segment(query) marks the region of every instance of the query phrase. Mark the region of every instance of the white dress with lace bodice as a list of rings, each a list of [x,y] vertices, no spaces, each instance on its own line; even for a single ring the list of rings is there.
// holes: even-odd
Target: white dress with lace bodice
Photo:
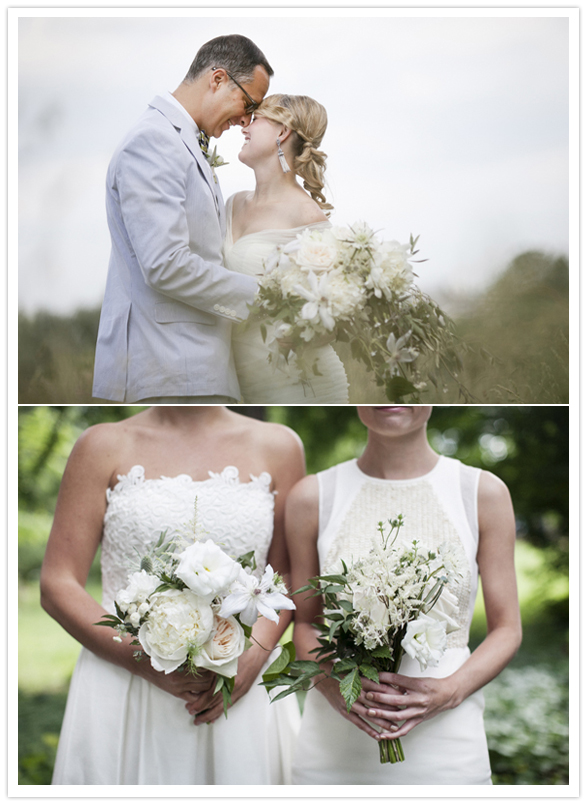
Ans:
[[[344,367],[332,346],[328,345],[308,352],[307,359],[310,366],[317,359],[317,368],[320,374],[312,377],[309,384],[300,383],[295,368],[275,368],[268,361],[269,350],[262,337],[259,325],[255,325],[245,329],[235,328],[232,341],[234,358],[243,403],[284,404],[294,403],[307,404],[326,403],[343,404],[348,402],[348,384]],[[232,231],[232,196],[226,204],[227,227],[224,245],[224,262],[227,269],[257,277],[263,273],[263,262],[277,246],[284,246],[307,228],[318,229],[330,226],[328,222],[284,230],[270,229],[246,235],[234,242]]]
[[[210,725],[194,725],[183,701],[83,648],[72,678],[53,779],[53,785],[223,785],[289,784],[290,755],[300,719],[294,698],[271,704],[266,690],[259,686],[260,676],[227,715]],[[135,465],[107,494],[107,508],[104,520],[102,548],[103,607],[112,613],[115,594],[126,585],[129,571],[136,568],[138,557],[166,531],[168,536],[193,530],[195,500],[198,526],[234,558],[254,549],[259,573],[264,569],[272,536],[274,501],[267,472],[242,484],[237,469],[231,466],[201,482],[184,475],[146,479],[144,468]]]
[[[466,569],[458,584],[451,588],[459,603],[458,621],[460,628],[447,636],[447,649],[438,666],[421,670],[418,662],[405,655],[398,672],[407,676],[444,678],[459,668],[469,658],[468,637],[477,590],[478,570],[476,558],[478,541],[477,492],[480,471],[451,458],[441,456],[434,469],[424,477],[402,480],[386,480],[365,475],[354,461],[349,461],[318,474],[320,495],[318,552],[321,573],[338,571],[340,558],[350,561],[368,552],[379,523],[403,514],[405,525],[399,534],[403,543],[419,539],[424,547],[432,549],[446,542],[461,559],[461,565]],[[314,689],[306,697],[301,728],[294,757],[293,783],[304,785],[491,785],[491,775],[483,719],[483,694],[478,690],[454,709],[446,711],[418,725],[402,739],[406,761],[393,764],[380,764],[377,743],[334,710],[323,695]]]

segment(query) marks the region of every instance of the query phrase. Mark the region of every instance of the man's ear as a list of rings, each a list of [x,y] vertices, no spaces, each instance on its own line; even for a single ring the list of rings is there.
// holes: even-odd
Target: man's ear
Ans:
[[[211,72],[211,75],[209,81],[209,85],[213,92],[217,91],[219,89],[226,79],[225,71],[221,68],[217,68]]]

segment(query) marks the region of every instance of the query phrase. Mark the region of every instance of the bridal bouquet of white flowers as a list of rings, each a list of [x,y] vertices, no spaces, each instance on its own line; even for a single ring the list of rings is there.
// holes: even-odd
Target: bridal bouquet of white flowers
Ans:
[[[381,241],[366,223],[358,222],[351,226],[305,230],[285,246],[276,248],[265,262],[256,297],[245,325],[258,323],[269,350],[268,359],[276,368],[295,367],[301,382],[308,382],[312,373],[319,374],[317,359],[310,367],[307,357],[308,350],[329,341],[350,342],[353,357],[362,362],[380,386],[384,386],[388,399],[398,401],[410,394],[415,402],[420,392],[426,390],[428,379],[438,388],[450,377],[454,379],[461,367],[452,322],[431,298],[417,288],[412,264],[415,260],[417,238],[410,237],[410,243],[403,245],[396,241]]]
[[[295,607],[280,576],[268,564],[261,577],[257,574],[253,551],[235,559],[229,556],[211,539],[206,539],[194,529],[191,541],[182,536],[166,539],[166,532],[162,533],[158,541],[140,561],[140,567],[129,576],[128,585],[115,596],[115,614],[104,615],[97,625],[113,627],[119,633],[113,638],[120,643],[122,636],[130,635],[135,638],[132,644],[140,647],[135,656],[139,659],[146,653],[154,669],[167,674],[179,669],[186,669],[197,675],[199,668],[217,673],[215,692],[222,691],[225,713],[230,703],[239,657],[249,647],[252,628],[259,616],[278,622],[278,611]]]
[[[287,687],[274,700],[306,688],[313,677],[327,675],[339,681],[340,690],[349,711],[362,691],[361,676],[378,683],[381,670],[397,673],[404,653],[419,661],[421,669],[437,665],[446,648],[447,634],[457,629],[458,599],[447,587],[463,573],[459,558],[447,543],[434,550],[423,549],[417,539],[406,545],[398,541],[398,534],[404,522],[400,514],[395,520],[389,520],[387,534],[381,521],[378,526],[378,533],[368,554],[348,564],[341,560],[341,572],[317,576],[293,595],[309,591],[324,598],[323,622],[315,626],[320,631],[319,647],[313,650],[317,661],[296,661],[293,644],[287,644],[279,657],[267,670],[263,677],[265,688]],[[380,740],[380,761],[393,763],[405,759],[400,739]]]

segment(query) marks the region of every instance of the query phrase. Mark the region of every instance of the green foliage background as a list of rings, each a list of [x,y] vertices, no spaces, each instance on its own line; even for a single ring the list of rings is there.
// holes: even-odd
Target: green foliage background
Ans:
[[[568,406],[436,406],[429,425],[429,441],[437,451],[494,472],[508,484],[514,501],[518,524],[517,562],[525,641],[511,667],[486,688],[486,721],[495,784],[565,785],[568,781],[568,564],[569,554],[568,445]],[[19,770],[21,785],[49,784],[69,679],[79,646],[39,608],[38,577],[62,473],[73,443],[85,428],[97,422],[121,420],[143,409],[139,406],[20,406],[19,411]],[[366,431],[351,406],[233,407],[241,412],[291,426],[304,441],[309,472],[315,472],[360,454],[366,442]],[[471,635],[472,648],[483,639],[485,626],[482,604],[478,602]],[[99,568],[97,559],[87,589],[100,599]]]

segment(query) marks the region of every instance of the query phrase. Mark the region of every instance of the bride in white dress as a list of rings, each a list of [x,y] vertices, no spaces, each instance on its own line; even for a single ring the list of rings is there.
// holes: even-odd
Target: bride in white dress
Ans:
[[[255,191],[238,193],[228,199],[226,212],[227,230],[224,248],[224,260],[227,268],[254,276],[262,275],[264,261],[276,246],[284,246],[307,228],[322,228],[330,226],[327,215],[332,208],[323,195],[325,155],[319,148],[327,126],[326,110],[319,103],[305,96],[273,95],[266,98],[257,110],[251,123],[243,129],[245,142],[238,158],[255,171]],[[289,364],[282,360],[276,367],[268,362],[268,345],[264,343],[259,326],[236,328],[233,337],[233,352],[243,403],[348,403],[348,383],[343,365],[331,345],[326,343],[307,354],[309,364],[316,363],[318,373],[306,384],[301,383],[291,360]],[[303,180],[305,190],[298,184],[297,175]]]
[[[293,590],[305,585],[308,578],[338,569],[340,558],[350,560],[368,552],[379,522],[403,514],[405,522],[399,537],[407,543],[419,538],[426,549],[448,542],[454,552],[461,554],[465,574],[452,591],[458,600],[458,629],[448,636],[448,648],[437,666],[421,671],[418,662],[405,655],[398,674],[380,673],[379,685],[363,678],[363,692],[348,714],[336,680],[324,678],[307,694],[292,772],[294,785],[491,785],[491,774],[483,721],[482,686],[496,676],[511,659],[520,645],[521,631],[513,557],[515,525],[508,489],[494,476],[433,452],[426,439],[426,425],[432,409],[428,406],[360,406],[359,416],[368,429],[368,446],[361,457],[299,481],[289,497],[286,514],[287,541],[291,557]],[[294,637],[298,659],[314,659],[310,650],[318,645],[314,624],[322,615],[318,599],[297,595]],[[482,579],[488,630],[487,637],[471,655],[467,643],[479,574]],[[406,761],[380,764],[376,740],[401,737]]]
[[[236,556],[254,549],[259,570],[268,563],[284,575],[289,570],[283,535],[284,502],[289,489],[304,473],[303,449],[296,435],[280,425],[259,422],[218,406],[159,406],[122,421],[93,426],[76,443],[64,473],[41,577],[42,606],[83,645],[70,687],[53,778],[53,785],[289,785],[290,756],[300,716],[296,702],[271,704],[264,688],[259,686],[260,676],[289,619],[284,612],[278,625],[261,618],[253,628],[254,644],[241,656],[228,719],[224,718],[221,698],[213,696],[214,675],[206,672],[197,677],[181,672],[157,673],[147,659],[137,662],[129,639],[116,644],[113,630],[95,625],[105,612],[113,612],[113,597],[126,584],[128,569],[136,566],[137,557],[167,529],[169,534],[192,520],[196,495],[199,521],[210,537]],[[103,603],[102,607],[84,590],[89,569],[100,543],[102,547]]]

